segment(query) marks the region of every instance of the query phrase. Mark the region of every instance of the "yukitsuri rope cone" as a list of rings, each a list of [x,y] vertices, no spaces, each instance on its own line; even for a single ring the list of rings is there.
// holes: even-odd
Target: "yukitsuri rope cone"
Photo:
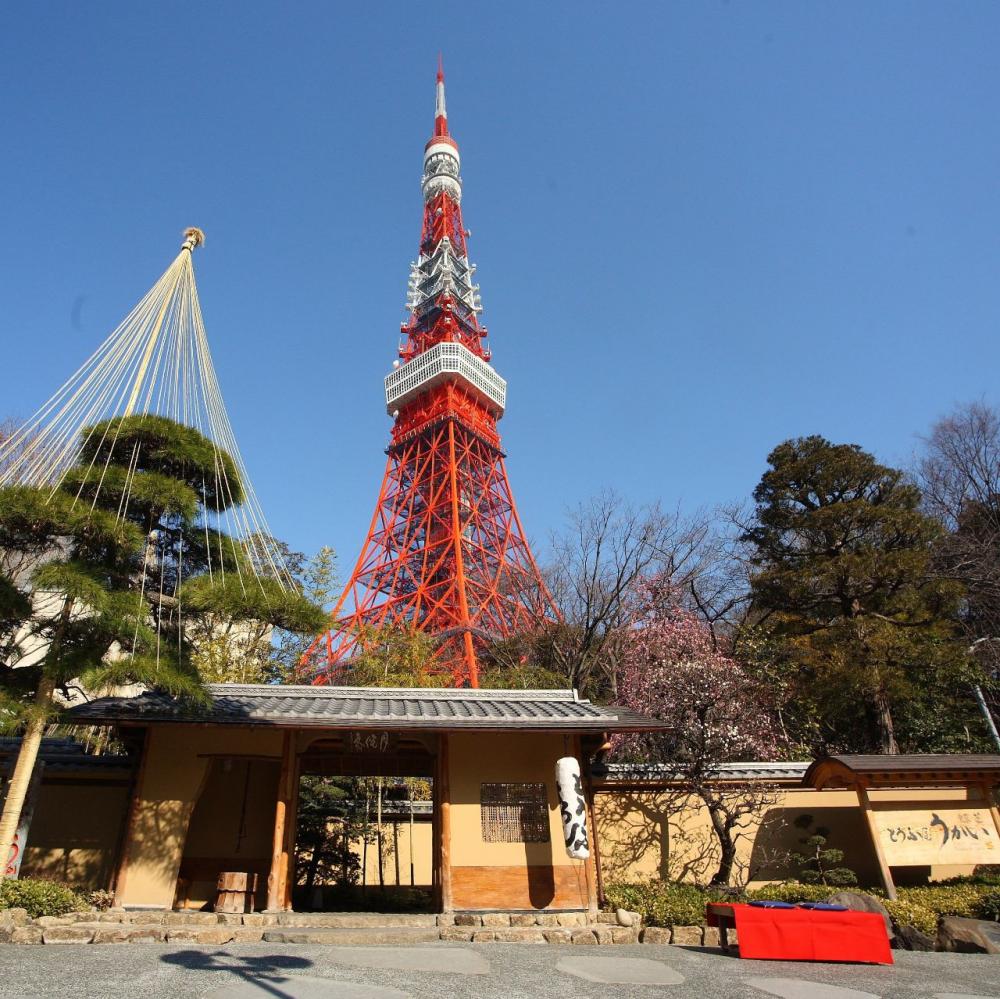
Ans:
[[[0,445],[0,487],[17,484],[57,490],[85,449],[108,460],[118,447],[123,417],[160,416],[193,428],[208,438],[216,449],[214,482],[205,482],[205,492],[228,498],[232,503],[218,514],[218,524],[203,524],[204,528],[218,527],[244,547],[251,575],[264,574],[291,588],[292,578],[276,548],[235,438],[218,383],[205,330],[193,268],[193,251],[206,241],[203,231],[193,227],[186,229],[180,252],[164,273],[113,332],[45,404]],[[119,448],[129,448],[126,465],[136,468],[138,443],[122,441]],[[111,434],[111,447],[106,440],[93,441],[94,434]],[[233,466],[236,476],[226,474]]]

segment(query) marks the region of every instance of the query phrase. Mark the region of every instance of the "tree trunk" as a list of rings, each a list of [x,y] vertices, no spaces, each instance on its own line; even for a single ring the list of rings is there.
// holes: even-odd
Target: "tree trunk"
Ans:
[[[376,831],[377,841],[378,866],[379,880],[380,887],[384,892],[385,883],[384,872],[383,833],[382,812],[383,790],[383,781],[379,776],[377,786],[377,827]]]
[[[366,781],[365,790],[365,810],[363,823],[362,844],[362,888],[367,887],[367,858],[369,835],[370,793],[370,787]]]
[[[889,700],[884,689],[881,685],[877,688],[874,700],[877,711],[881,750],[883,754],[896,755],[900,752],[894,733],[894,727]]]
[[[310,891],[314,887],[316,878],[321,857],[321,844],[316,844],[313,848],[306,874],[305,883],[304,887]]]
[[[410,884],[412,887],[415,883],[414,848],[414,820],[413,797],[413,791],[412,784],[408,784],[409,814],[409,850],[410,872]]]
[[[731,877],[736,858],[736,845],[732,835],[732,831],[726,821],[724,810],[719,803],[702,794],[701,796],[707,805],[713,830],[719,842],[720,848],[720,861],[718,869],[710,881],[712,885],[728,885]]]
[[[46,722],[46,714],[51,705],[55,685],[53,681],[43,675],[35,697],[36,710],[32,715],[25,729],[15,767],[9,783],[0,820],[0,857],[4,866],[0,869],[0,878],[4,877],[31,777],[35,767]]]
[[[341,822],[341,836],[339,845],[341,861],[341,884],[346,887],[350,882],[349,868],[351,856],[351,837],[349,831],[351,827],[346,814]]]

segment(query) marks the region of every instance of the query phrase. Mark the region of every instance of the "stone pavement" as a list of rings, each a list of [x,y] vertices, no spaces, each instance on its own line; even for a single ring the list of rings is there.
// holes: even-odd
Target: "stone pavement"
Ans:
[[[647,999],[672,996],[705,999],[873,999],[949,999],[1000,998],[1000,956],[897,952],[894,967],[743,961],[709,948],[626,944],[612,949],[554,945],[436,943],[417,946],[343,947],[275,943],[231,944],[224,948],[192,945],[96,946],[69,944],[40,947],[7,946],[0,949],[0,997],[58,997],[62,999],[150,999],[426,999],[475,999],[495,996],[504,999]]]

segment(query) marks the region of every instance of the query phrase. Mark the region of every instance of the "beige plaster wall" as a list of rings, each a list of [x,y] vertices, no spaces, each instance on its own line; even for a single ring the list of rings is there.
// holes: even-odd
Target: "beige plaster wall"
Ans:
[[[48,878],[91,890],[107,888],[111,881],[129,794],[128,786],[113,786],[84,782],[72,784],[42,784],[29,832],[27,849],[21,868],[21,876]]]
[[[555,784],[555,763],[561,756],[574,752],[573,741],[562,736],[519,732],[508,734],[463,733],[449,736],[449,761],[451,904],[455,909],[578,909],[590,906],[594,886],[589,864],[571,859],[566,854]],[[486,843],[482,837],[481,810],[481,785],[488,782],[545,784],[548,800],[549,842],[519,843]]]
[[[127,849],[127,869],[118,889],[118,905],[168,907],[172,905],[190,818],[204,786],[212,758],[227,755],[253,755],[280,758],[282,735],[279,730],[211,727],[188,725],[151,726],[147,737],[146,754],[139,789],[132,836]]]
[[[550,865],[557,866],[579,865],[566,855],[555,784],[555,764],[560,757],[567,754],[563,736],[530,733],[494,734],[461,733],[449,735],[451,822],[451,862],[453,867],[470,866]],[[548,792],[550,839],[549,843],[488,843],[483,841],[481,821],[481,784],[490,782],[515,783],[545,783]]]
[[[384,884],[391,886],[410,886],[410,870],[411,856],[410,827],[407,819],[395,822],[387,821],[383,823],[384,855],[383,870]],[[414,867],[414,885],[426,887],[432,885],[433,871],[433,827],[430,821],[416,821],[413,826],[412,858]],[[379,885],[378,851],[374,842],[369,842],[366,857],[361,840],[352,841],[352,852],[366,861],[364,873],[364,884],[371,886]],[[397,857],[399,872],[398,882],[396,877]]]
[[[627,792],[599,788],[594,802],[604,879],[637,882],[655,878],[706,883],[718,867],[718,849],[707,811],[701,802],[690,797],[679,799],[666,792]],[[788,853],[802,849],[799,839],[806,834],[792,823],[804,813],[813,816],[813,825],[830,828],[829,846],[845,851],[844,865],[854,869],[862,883],[879,884],[879,869],[865,818],[854,791],[778,788],[759,821],[745,821],[738,835],[737,879],[754,885],[796,876],[801,865],[789,860]],[[963,789],[872,791],[873,808],[903,802],[952,802],[973,799],[977,792]],[[896,883],[949,877],[972,872],[966,865],[930,868],[896,868],[893,872]]]
[[[264,905],[264,887],[270,867],[277,790],[280,768],[280,760],[218,758],[211,761],[208,774],[190,820],[179,873],[184,880],[182,901],[185,908],[200,908],[214,901],[218,875],[222,871],[245,871],[258,873],[258,905]]]

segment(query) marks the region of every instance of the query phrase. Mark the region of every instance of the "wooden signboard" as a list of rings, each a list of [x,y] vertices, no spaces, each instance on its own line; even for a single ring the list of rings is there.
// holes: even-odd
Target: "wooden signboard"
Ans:
[[[371,730],[355,730],[345,733],[345,745],[347,752],[357,754],[387,754],[396,753],[398,746],[398,732]]]
[[[964,806],[940,808],[915,808],[895,810],[872,810],[878,840],[889,866],[920,866],[936,864],[963,864],[1000,863],[1000,839],[990,811],[986,808]]]

